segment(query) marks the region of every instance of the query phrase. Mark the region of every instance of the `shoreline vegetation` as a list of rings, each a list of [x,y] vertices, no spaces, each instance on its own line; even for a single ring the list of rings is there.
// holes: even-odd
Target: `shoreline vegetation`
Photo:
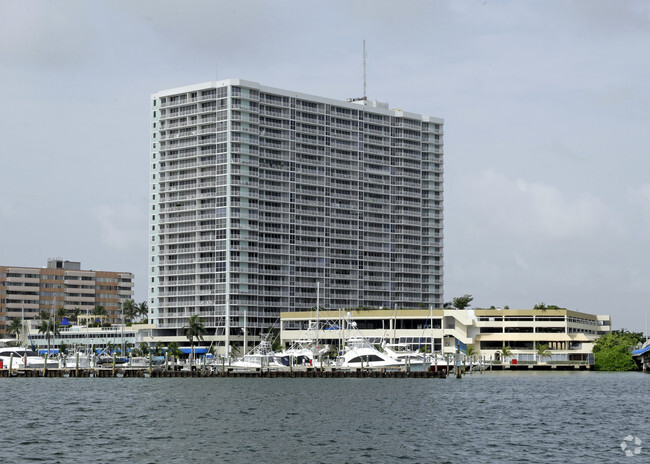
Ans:
[[[593,350],[595,361],[595,370],[600,371],[616,371],[620,372],[629,371],[636,371],[640,370],[638,365],[632,355],[632,350],[640,343],[644,341],[644,337],[642,333],[638,332],[630,332],[624,329],[622,330],[615,330],[600,337],[596,341]]]

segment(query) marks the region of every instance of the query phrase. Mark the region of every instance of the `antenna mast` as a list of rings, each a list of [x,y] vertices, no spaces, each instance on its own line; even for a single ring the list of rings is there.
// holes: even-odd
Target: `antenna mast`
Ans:
[[[367,100],[366,85],[366,42],[364,38],[363,43],[363,100]]]
[[[366,87],[366,42],[364,38],[363,43],[363,95],[362,97],[352,98],[348,98],[347,101],[350,102],[365,101],[367,100]]]

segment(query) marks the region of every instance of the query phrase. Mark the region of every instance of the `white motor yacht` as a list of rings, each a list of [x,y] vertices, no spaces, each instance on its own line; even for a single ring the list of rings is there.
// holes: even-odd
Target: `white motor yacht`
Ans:
[[[403,366],[408,366],[417,369],[422,368],[426,361],[423,353],[412,350],[408,344],[400,343],[385,343],[381,346],[389,356],[401,362]]]
[[[337,361],[337,366],[344,368],[395,368],[402,367],[404,363],[378,350],[366,339],[362,337],[354,337],[346,340],[345,350],[343,354]]]
[[[330,351],[330,346],[326,344],[317,345],[310,340],[304,339],[306,340],[297,340],[291,347],[280,352],[276,353],[276,360],[286,366],[290,365],[293,360],[293,365],[306,366],[315,366],[319,359]]]
[[[248,369],[254,369],[261,368],[268,369],[281,368],[285,367],[272,349],[271,341],[266,340],[262,340],[255,348],[241,358],[233,361],[230,363],[229,367]]]
[[[2,361],[3,367],[5,369],[9,369],[11,362],[11,369],[23,369],[27,368],[40,369],[44,368],[45,360],[32,350],[21,347],[0,347],[0,361]],[[59,364],[55,359],[51,358],[47,362],[47,368],[57,368]]]

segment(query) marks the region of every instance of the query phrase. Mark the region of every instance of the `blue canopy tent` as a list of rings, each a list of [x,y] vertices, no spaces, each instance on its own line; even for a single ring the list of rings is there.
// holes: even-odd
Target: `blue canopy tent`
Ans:
[[[60,325],[64,326],[68,326],[72,325],[67,318],[68,317],[64,317],[60,324]]]

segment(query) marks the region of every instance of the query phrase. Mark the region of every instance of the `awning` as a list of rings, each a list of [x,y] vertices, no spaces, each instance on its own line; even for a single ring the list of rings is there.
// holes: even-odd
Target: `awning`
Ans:
[[[49,351],[46,349],[39,349],[38,352],[38,354],[42,355],[47,353]],[[51,350],[50,348],[50,354],[58,354],[59,350],[57,349],[52,348]]]
[[[194,350],[194,354],[204,354],[208,352],[208,348],[202,347],[195,347]],[[185,354],[190,354],[192,350],[191,349],[190,347],[181,347],[180,350]]]
[[[64,326],[68,326],[71,325],[71,324],[67,318],[68,317],[64,317],[60,324],[60,325]]]

